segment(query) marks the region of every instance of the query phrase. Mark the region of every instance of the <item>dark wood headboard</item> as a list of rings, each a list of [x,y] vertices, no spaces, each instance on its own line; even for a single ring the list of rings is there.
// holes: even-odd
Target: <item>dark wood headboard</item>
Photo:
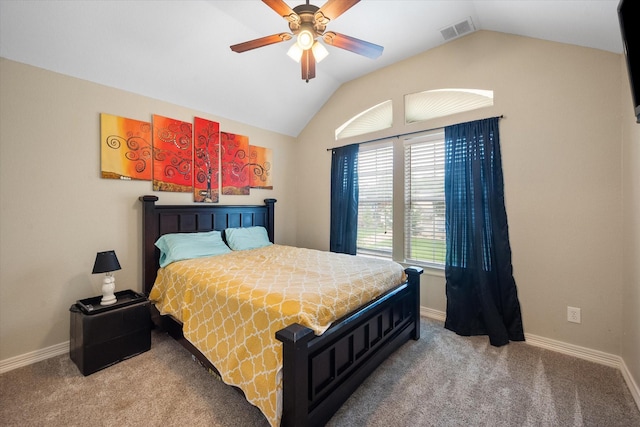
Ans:
[[[159,265],[159,250],[155,247],[155,243],[160,236],[170,233],[193,232],[203,232],[215,230],[222,231],[227,228],[261,226],[266,227],[270,241],[274,243],[274,205],[277,199],[264,199],[265,205],[215,205],[203,204],[181,205],[155,205],[159,197],[151,195],[146,195],[138,198],[143,204],[142,242],[143,258],[143,289],[145,296],[149,294],[154,283]]]

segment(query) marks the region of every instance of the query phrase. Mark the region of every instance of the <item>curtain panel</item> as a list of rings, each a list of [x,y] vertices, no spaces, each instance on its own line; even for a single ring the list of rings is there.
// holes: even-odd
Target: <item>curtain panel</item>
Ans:
[[[507,218],[504,200],[504,189],[499,138],[498,117],[445,127],[445,173],[446,237],[447,250],[445,268],[447,305],[445,327],[463,336],[488,335],[492,346],[506,345],[509,341],[525,341],[519,301],[512,267]]]
[[[330,251],[355,255],[357,246],[358,200],[359,196],[358,185],[358,160],[359,144],[354,144],[332,149],[331,180],[330,234]]]

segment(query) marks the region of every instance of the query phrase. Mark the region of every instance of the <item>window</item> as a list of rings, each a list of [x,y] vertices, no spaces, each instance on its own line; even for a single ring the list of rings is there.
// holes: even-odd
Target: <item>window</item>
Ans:
[[[393,116],[392,101],[388,100],[359,113],[347,121],[335,130],[335,139],[337,140],[373,132],[391,127],[393,122]]]
[[[357,248],[357,254],[382,256],[392,258],[393,235],[392,231],[393,223],[393,145],[390,141],[382,144],[364,144],[360,146],[358,157],[358,172],[359,192],[358,215]]]
[[[419,133],[415,132],[386,141],[361,144],[359,150],[359,195],[357,245],[357,254],[392,258],[406,263],[438,268],[444,268],[446,255],[444,172],[445,153],[444,128]],[[405,124],[417,123],[462,112],[493,106],[494,94],[493,90],[454,88],[429,90],[404,96]],[[391,101],[385,101],[355,116],[336,130],[336,140],[390,127],[392,123]],[[394,154],[405,157],[395,162],[398,167],[394,171]],[[394,212],[393,206],[402,207]]]
[[[409,263],[439,268],[444,266],[446,251],[444,177],[444,130],[440,129],[415,137],[372,144],[361,144],[359,150],[358,163],[359,196],[358,215],[357,254],[399,259]],[[393,166],[394,144],[399,144],[404,147],[404,193],[393,194],[394,171]],[[393,235],[394,216],[404,234],[403,243],[395,246],[402,247],[403,252],[394,254]],[[404,212],[393,213],[394,198],[404,197]]]
[[[489,90],[473,89],[438,89],[405,95],[405,123],[409,124],[428,120],[449,115],[481,108],[493,106],[494,96],[493,91]]]
[[[419,137],[405,140],[404,145],[405,161],[404,208],[404,259],[409,262],[425,263],[437,266],[443,266],[445,262],[446,250],[445,215],[444,172],[444,157],[445,153],[444,130],[438,130]]]

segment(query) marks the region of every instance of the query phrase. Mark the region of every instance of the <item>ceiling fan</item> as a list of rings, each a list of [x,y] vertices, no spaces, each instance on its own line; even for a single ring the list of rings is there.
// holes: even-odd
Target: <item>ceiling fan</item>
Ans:
[[[301,64],[302,72],[302,77],[306,82],[315,77],[315,65],[328,55],[326,48],[316,40],[319,36],[326,44],[343,49],[374,59],[382,55],[383,47],[378,45],[345,35],[330,31],[325,31],[328,23],[337,18],[361,0],[329,0],[320,8],[309,3],[298,5],[292,9],[282,0],[261,0],[287,21],[291,33],[283,32],[237,44],[230,46],[231,50],[239,53],[265,46],[290,40],[297,35],[297,40],[288,51],[288,55]]]

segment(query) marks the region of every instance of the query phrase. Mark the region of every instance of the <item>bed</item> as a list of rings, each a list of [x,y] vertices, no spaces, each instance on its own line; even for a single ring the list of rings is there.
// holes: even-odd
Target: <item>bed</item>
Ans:
[[[410,267],[404,270],[406,280],[331,323],[330,327],[319,336],[310,328],[295,322],[275,331],[275,339],[281,343],[281,419],[280,426],[305,426],[324,425],[371,372],[394,351],[411,339],[420,339],[419,318],[419,287],[421,267]],[[253,206],[196,205],[160,205],[156,196],[141,196],[143,227],[143,285],[145,294],[150,296],[158,275],[160,253],[154,243],[163,235],[175,233],[190,233],[246,227],[265,227],[270,242],[274,243],[274,211],[275,199],[265,199],[265,204]],[[162,315],[154,307],[153,322],[165,330],[185,347],[206,367],[217,373],[218,369],[197,346],[185,337],[182,322],[172,315]]]

